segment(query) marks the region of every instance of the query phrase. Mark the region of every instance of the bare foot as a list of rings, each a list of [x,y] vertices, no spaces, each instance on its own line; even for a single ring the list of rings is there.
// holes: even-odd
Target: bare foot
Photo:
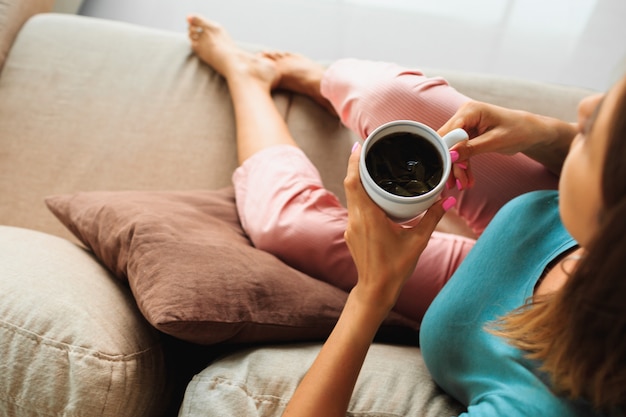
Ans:
[[[196,15],[192,15],[187,18],[192,49],[200,59],[213,68],[230,82],[234,79],[254,79],[263,83],[270,89],[280,88],[306,95],[310,97],[325,108],[332,114],[336,115],[336,112],[328,100],[321,95],[320,84],[325,68],[321,65],[301,55],[284,52],[266,52],[254,54],[238,47],[222,26]]]
[[[325,71],[325,67],[318,63],[313,61],[302,55],[285,52],[274,52],[263,52],[262,56],[272,60],[275,64],[279,75],[279,79],[277,87],[309,96],[319,104],[326,108],[330,113],[336,115],[336,111],[328,100],[322,96],[320,87],[322,78]]]
[[[239,48],[222,26],[196,15],[192,15],[187,18],[189,26],[189,35],[192,49],[200,59],[213,68],[230,82],[235,78],[240,79],[242,77],[256,80],[264,84],[270,89],[276,87],[281,79],[274,61],[259,54],[254,54]]]

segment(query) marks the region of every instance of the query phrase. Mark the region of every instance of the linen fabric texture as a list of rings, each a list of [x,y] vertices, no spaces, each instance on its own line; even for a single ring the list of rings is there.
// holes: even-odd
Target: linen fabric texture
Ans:
[[[194,377],[188,385],[184,400],[178,417],[213,416],[266,417],[280,417],[298,384],[315,359],[322,345],[316,344],[286,345],[267,346],[244,350],[218,360]],[[372,417],[402,417],[411,416],[434,417],[459,415],[465,408],[437,387],[425,366],[418,347],[403,346],[376,343],[371,346],[365,361],[348,408],[347,416]]]

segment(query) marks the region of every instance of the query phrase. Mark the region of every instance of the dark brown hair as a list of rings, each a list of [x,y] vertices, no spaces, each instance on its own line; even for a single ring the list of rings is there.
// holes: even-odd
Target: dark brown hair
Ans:
[[[528,353],[528,357],[542,362],[542,369],[550,375],[556,393],[574,398],[585,398],[600,410],[611,412],[626,410],[626,76],[620,84],[620,96],[610,123],[608,145],[602,177],[603,208],[600,217],[600,229],[586,249],[586,253],[562,289],[548,296],[536,297],[527,305],[509,314],[496,323],[493,332],[508,339],[510,343]]]

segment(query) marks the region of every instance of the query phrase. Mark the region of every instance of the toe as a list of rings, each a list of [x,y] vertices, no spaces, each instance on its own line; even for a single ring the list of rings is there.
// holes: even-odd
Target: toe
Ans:
[[[202,31],[202,29],[206,26],[204,22],[199,17],[194,15],[189,15],[187,19],[189,29],[189,33]]]
[[[188,29],[188,36],[194,41],[198,40],[205,30],[206,26],[206,22],[203,19],[196,15],[187,15]]]
[[[274,51],[270,51],[264,50],[265,51],[261,51],[257,54],[263,57],[271,60],[275,60],[276,58],[275,52]]]
[[[204,18],[204,17],[197,15],[189,15],[187,19],[190,26],[197,27],[201,28],[205,30],[213,30],[220,31],[222,28],[220,24]]]
[[[189,15],[188,17],[187,15],[187,20],[190,26],[202,26],[204,22],[202,18],[200,16],[196,15]]]

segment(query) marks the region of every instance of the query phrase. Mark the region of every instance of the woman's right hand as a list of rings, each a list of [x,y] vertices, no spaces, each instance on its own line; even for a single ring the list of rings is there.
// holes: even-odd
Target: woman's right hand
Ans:
[[[538,138],[542,136],[543,125],[539,117],[530,113],[517,110],[513,110],[481,102],[472,101],[461,106],[454,116],[439,129],[439,134],[443,135],[456,128],[463,128],[468,134],[471,140],[458,145],[454,148],[459,154],[459,162],[481,153],[494,152],[505,154],[513,154],[524,151],[535,144]]]
[[[468,133],[470,140],[462,142],[451,148],[458,153],[459,157],[455,165],[454,176],[464,182],[463,186],[471,186],[473,182],[470,170],[459,169],[458,164],[468,165],[470,158],[479,154],[493,152],[510,155],[522,152],[541,163],[554,172],[558,174],[571,142],[578,131],[574,125],[551,118],[517,110],[513,110],[482,102],[472,101],[461,106],[455,115],[438,130],[441,137],[456,128],[462,128]]]

